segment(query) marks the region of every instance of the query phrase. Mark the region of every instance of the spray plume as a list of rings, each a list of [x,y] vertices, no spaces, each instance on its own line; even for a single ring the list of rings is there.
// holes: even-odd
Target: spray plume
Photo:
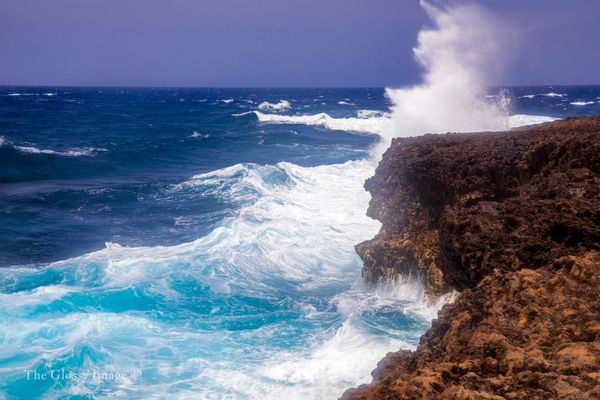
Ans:
[[[434,24],[435,28],[423,28],[418,35],[418,46],[413,50],[416,59],[423,69],[422,83],[411,87],[395,89],[386,88],[386,93],[393,103],[390,123],[382,130],[383,144],[386,148],[393,137],[404,136],[415,136],[430,133],[500,130],[508,128],[508,100],[503,94],[491,99],[486,97],[488,90],[488,83],[500,73],[505,52],[502,40],[504,36],[499,21],[483,9],[474,5],[460,5],[448,8],[439,8],[421,0],[421,4]]]

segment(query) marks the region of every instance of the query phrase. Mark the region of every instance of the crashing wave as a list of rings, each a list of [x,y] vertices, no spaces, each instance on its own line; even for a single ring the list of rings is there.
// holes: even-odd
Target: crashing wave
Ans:
[[[260,122],[267,123],[294,124],[300,124],[312,126],[320,126],[332,130],[339,130],[358,133],[375,134],[381,135],[384,131],[390,122],[390,114],[382,111],[374,110],[359,110],[357,113],[357,118],[335,118],[325,113],[321,113],[312,115],[289,115],[267,114],[256,111],[247,112],[238,114],[232,114],[235,116],[241,116],[254,113]],[[501,125],[497,130],[504,129],[510,129],[522,126],[551,122],[560,119],[548,116],[516,114],[506,117],[506,122]]]
[[[258,109],[260,110],[267,111],[277,111],[275,112],[283,111],[291,109],[291,105],[289,101],[281,99],[278,103],[270,103],[266,101],[262,102],[258,105]]]
[[[332,130],[338,130],[358,133],[375,134],[379,134],[384,124],[388,122],[388,118],[384,117],[358,118],[335,118],[326,113],[320,113],[312,115],[286,115],[266,114],[255,110],[254,112],[260,122],[266,123],[299,124],[315,126],[320,126]]]
[[[571,105],[578,106],[583,106],[595,104],[595,102],[593,101],[577,101],[573,102],[570,102]]]

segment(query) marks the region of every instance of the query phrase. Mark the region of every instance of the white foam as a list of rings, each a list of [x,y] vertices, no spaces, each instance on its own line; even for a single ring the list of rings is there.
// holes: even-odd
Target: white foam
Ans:
[[[248,112],[236,113],[230,114],[235,117],[243,116],[247,115],[254,114],[254,111],[246,111]]]
[[[12,304],[4,312],[17,317],[28,307],[56,301],[70,293],[91,290],[98,293],[117,291],[136,286],[160,295],[165,301],[176,301],[180,295],[170,285],[182,277],[192,277],[220,294],[244,293],[264,296],[282,291],[282,286],[301,294],[298,298],[310,298],[311,293],[343,287],[356,280],[361,263],[354,250],[356,243],[374,236],[381,225],[364,214],[371,196],[361,188],[364,180],[373,174],[375,163],[366,159],[342,164],[304,167],[284,162],[273,165],[240,164],[195,176],[170,189],[169,197],[196,190],[245,203],[235,216],[224,220],[208,235],[192,242],[171,246],[129,248],[107,242],[105,249],[79,257],[51,264],[46,268],[59,276],[61,284],[0,296],[0,304]],[[251,399],[276,399],[337,398],[345,389],[370,380],[370,372],[388,351],[411,347],[420,332],[387,327],[389,335],[375,334],[362,318],[381,310],[394,310],[427,323],[440,306],[425,303],[421,282],[404,279],[371,289],[359,280],[346,291],[338,292],[330,301],[341,321],[310,339],[307,346],[293,350],[253,349],[260,354],[256,362],[216,362],[197,357],[197,351],[186,352],[189,343],[226,344],[228,332],[200,333],[184,326],[174,329],[134,315],[101,313],[76,313],[43,321],[14,320],[22,334],[10,336],[15,349],[24,346],[25,340],[49,329],[57,333],[50,342],[39,341],[27,348],[51,360],[70,354],[83,343],[98,343],[99,348],[135,338],[154,348],[168,348],[175,356],[165,359],[147,358],[136,344],[118,347],[110,362],[122,369],[134,366],[131,360],[157,371],[169,383],[163,386],[132,380],[122,384],[149,397],[158,396],[171,388],[173,374],[188,373],[187,384],[170,395],[184,397],[193,394],[205,398],[242,395]],[[3,269],[14,281],[27,280],[39,270],[20,267]],[[309,305],[303,307],[307,318],[320,318],[320,311]],[[247,333],[272,337],[271,327],[263,333]],[[187,224],[184,218],[176,218],[175,224]],[[7,332],[15,329],[7,325]]]
[[[191,138],[207,138],[211,136],[207,134],[202,134],[196,131],[192,131],[194,132],[188,137]]]
[[[338,101],[337,104],[342,105],[346,105],[353,106],[356,104],[354,103],[353,103],[345,101]]]
[[[16,146],[15,144],[14,148],[24,153],[39,154],[49,154],[69,157],[88,156],[92,156],[99,152],[105,152],[109,150],[102,148],[87,147],[83,148],[75,148],[64,151],[59,151],[48,149],[42,149],[31,146]]]
[[[358,118],[367,119],[372,118],[374,117],[379,118],[383,117],[388,118],[390,117],[390,114],[384,111],[378,110],[362,109],[357,111],[357,116]]]
[[[22,307],[27,306],[43,304],[47,304],[52,301],[60,298],[73,290],[67,286],[57,285],[50,285],[48,286],[41,286],[29,291],[24,291],[16,293],[0,293],[0,311],[6,313],[13,313],[16,309],[16,314],[22,311]]]
[[[548,92],[550,93],[541,94],[542,96],[549,97],[564,97],[568,95],[554,92]]]
[[[560,119],[558,118],[546,116],[530,115],[520,114],[510,115],[508,122],[508,128],[512,129],[519,127],[551,122],[555,121]]]
[[[351,290],[338,294],[334,300],[339,310],[347,319],[354,319],[365,313],[384,308],[390,308],[395,309],[404,314],[428,322],[437,317],[437,312],[443,304],[453,299],[454,294],[443,296],[433,304],[427,299],[423,279],[416,276],[400,276],[393,280],[381,281],[375,288],[360,281],[355,284]]]
[[[375,337],[364,329],[347,320],[340,328],[334,331],[332,335],[323,342],[319,343],[304,354],[292,353],[280,354],[274,359],[259,368],[258,375],[276,383],[266,388],[269,398],[304,399],[337,399],[345,389],[352,387],[371,380],[370,373],[380,360],[390,349],[411,348],[412,346],[401,340],[390,337]]]
[[[595,104],[597,102],[591,101],[577,101],[573,102],[570,102],[571,105],[578,106],[583,106]]]
[[[548,93],[534,94],[530,94],[519,96],[519,98],[523,98],[532,99],[538,96],[551,97],[556,97],[561,98],[566,96],[568,95],[554,92],[550,92]]]
[[[262,102],[258,105],[258,109],[260,110],[267,111],[277,111],[275,112],[283,111],[291,109],[291,105],[289,101],[283,99],[276,103],[270,103],[266,101]]]
[[[170,267],[176,262],[180,269],[191,268],[196,270],[195,275],[212,275],[229,285],[236,285],[252,292],[262,290],[271,291],[268,282],[274,279],[282,279],[297,290],[304,291],[339,283],[355,276],[359,261],[352,246],[375,235],[380,224],[364,215],[370,196],[362,188],[363,181],[373,173],[374,163],[363,160],[334,165],[306,168],[285,162],[272,166],[241,164],[197,176],[182,184],[173,186],[170,197],[182,191],[201,190],[208,195],[207,187],[211,187],[212,194],[245,204],[235,217],[226,219],[208,235],[194,241],[174,246],[139,247],[129,248],[108,242],[105,249],[79,257],[50,264],[48,268],[64,274],[86,275],[90,265],[101,265],[101,276],[93,277],[96,287],[129,287],[132,283],[142,281],[160,286],[161,292],[169,290],[163,278],[166,273],[179,273]],[[18,275],[31,273],[17,268],[12,272]]]
[[[351,132],[373,134],[379,134],[382,130],[383,126],[388,122],[388,118],[383,117],[361,118],[335,118],[326,113],[320,113],[312,115],[289,115],[267,114],[255,111],[256,116],[260,122],[268,123],[301,124],[315,126],[321,126],[328,129],[335,130],[341,130]]]
[[[239,368],[234,371],[213,369],[208,372],[210,379],[218,385],[243,394],[251,399],[267,398],[272,399],[337,399],[345,389],[370,381],[372,369],[388,351],[400,349],[413,349],[419,332],[408,332],[399,327],[386,327],[376,326],[378,330],[387,329],[387,335],[375,335],[370,331],[373,327],[363,322],[363,317],[381,310],[392,311],[414,316],[426,323],[437,316],[437,312],[444,303],[451,300],[452,296],[447,296],[434,305],[429,305],[425,299],[423,286],[420,281],[404,278],[397,281],[390,281],[373,289],[358,281],[351,290],[341,293],[335,297],[334,304],[343,317],[343,324],[338,328],[325,333],[325,338],[321,337],[315,338],[305,351],[293,351],[276,353],[252,371]],[[318,313],[313,309],[308,312],[318,319]]]
[[[229,99],[223,99],[218,101],[220,101],[226,104],[232,103],[235,100],[231,98]]]

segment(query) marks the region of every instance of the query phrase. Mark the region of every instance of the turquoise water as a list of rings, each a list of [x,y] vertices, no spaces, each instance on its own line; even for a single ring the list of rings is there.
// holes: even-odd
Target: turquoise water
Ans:
[[[361,264],[353,246],[376,235],[380,225],[364,215],[370,198],[361,185],[374,171],[377,157],[372,155],[379,128],[386,122],[389,104],[382,89],[280,89],[276,90],[4,88],[0,89],[0,224],[0,398],[200,398],[204,399],[337,398],[346,388],[370,381],[370,372],[387,351],[415,347],[440,305],[427,305],[418,282],[404,281],[369,288],[360,279]],[[510,88],[516,113],[556,117],[599,112],[599,88]]]

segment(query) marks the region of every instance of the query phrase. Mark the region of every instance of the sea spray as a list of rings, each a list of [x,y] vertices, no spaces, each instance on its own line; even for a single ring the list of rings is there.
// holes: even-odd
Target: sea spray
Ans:
[[[86,191],[71,189],[27,199],[39,209],[55,202],[67,211],[49,213],[53,221],[68,215],[86,216],[69,201],[92,211],[89,220],[133,222],[135,214],[148,221],[173,220],[173,225],[153,225],[158,243],[125,246],[123,236],[112,237],[104,249],[57,262],[0,269],[0,396],[20,398],[86,396],[91,397],[289,399],[337,398],[346,388],[370,381],[370,372],[386,352],[415,346],[441,304],[427,304],[421,282],[403,278],[374,287],[360,281],[361,264],[353,245],[376,235],[379,224],[365,216],[370,196],[361,188],[365,179],[372,175],[377,162],[361,159],[372,140],[364,133],[386,135],[386,140],[408,129],[382,129],[387,122],[413,129],[413,134],[436,131],[481,129],[482,121],[465,123],[461,118],[505,115],[500,97],[483,100],[487,75],[478,75],[479,65],[460,81],[474,83],[468,91],[435,75],[437,54],[446,52],[440,32],[460,28],[460,23],[479,20],[480,11],[458,12],[459,8],[442,11],[429,10],[439,28],[419,38],[426,72],[422,86],[387,91],[395,104],[389,117],[380,90],[381,103],[372,104],[373,91],[330,98],[320,94],[288,91],[251,97],[275,104],[285,97],[294,103],[293,111],[313,101],[312,116],[283,115],[291,110],[278,110],[277,117],[241,118],[248,102],[245,92],[193,91],[201,106],[174,100],[162,92],[142,92],[108,98],[83,92],[74,100],[103,107],[145,122],[140,126],[111,124],[111,130],[122,130],[110,140],[128,139],[116,147],[109,143],[89,143],[112,149],[90,157],[67,157],[20,151],[9,145],[17,139],[10,132],[0,150],[25,164],[64,161],[80,163],[68,170],[85,170],[81,163],[108,163],[120,173],[148,159],[160,174],[143,175],[160,181],[166,162],[180,170],[193,158],[195,167],[156,186],[111,186],[110,182]],[[27,380],[29,370],[115,374],[124,379],[37,381]],[[190,239],[167,242],[167,232],[180,232],[188,225],[179,222],[216,213],[213,202],[226,208],[213,225],[200,220],[209,232],[194,232]],[[351,106],[343,103],[343,110],[321,107],[321,98],[334,105],[341,97],[356,105],[354,118]],[[164,130],[148,131],[151,124],[159,126],[167,122],[177,129],[169,136],[160,137]],[[359,152],[341,157],[323,158],[346,148]],[[44,149],[55,148],[40,138],[30,141]],[[518,123],[541,122],[530,116],[520,116]],[[291,130],[275,124],[301,124]],[[63,142],[78,136],[67,130]],[[105,234],[96,224],[93,231],[103,238]],[[89,144],[74,144],[63,148],[78,149]],[[451,45],[458,34],[444,36]],[[334,130],[349,131],[360,135],[337,134]],[[561,97],[544,97],[544,101],[561,101]],[[263,145],[259,137],[272,138]],[[257,117],[271,114],[252,111]],[[410,106],[399,106],[405,98]]]
[[[473,5],[460,5],[442,9],[421,0],[421,4],[435,25],[435,28],[425,28],[418,34],[418,45],[414,50],[415,59],[423,69],[422,83],[410,87],[395,89],[388,88],[385,92],[393,103],[391,121],[382,131],[383,142],[379,149],[380,152],[386,148],[393,137],[404,136],[416,136],[427,133],[462,132],[471,131],[501,130],[508,127],[508,104],[506,96],[502,94],[498,97],[486,98],[489,90],[489,84],[499,75],[506,50],[502,38],[501,22],[480,7]]]

